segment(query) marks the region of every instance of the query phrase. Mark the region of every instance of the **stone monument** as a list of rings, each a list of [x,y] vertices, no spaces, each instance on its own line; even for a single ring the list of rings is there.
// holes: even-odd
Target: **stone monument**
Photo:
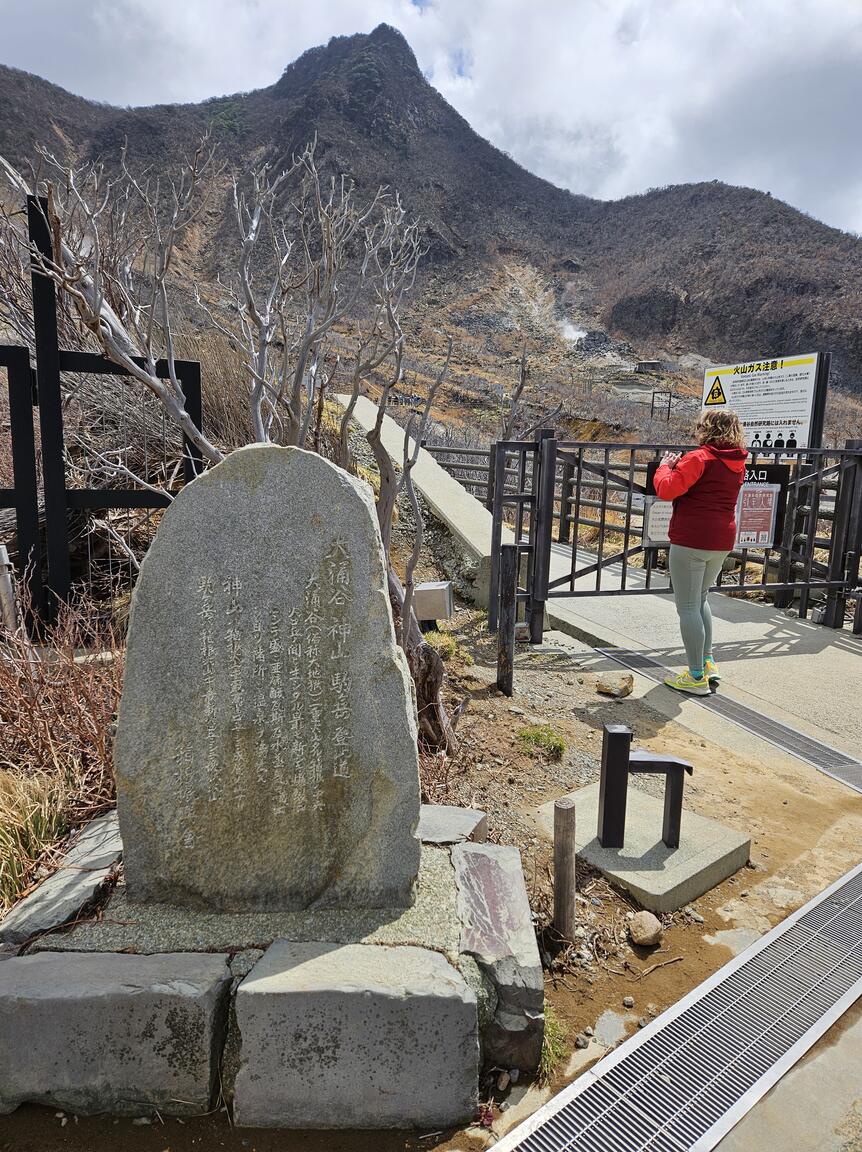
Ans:
[[[383,552],[370,489],[318,456],[292,447],[254,446],[238,450],[179,494],[164,515],[133,594],[125,680],[115,750],[120,836],[112,813],[86,830],[69,854],[67,867],[25,900],[5,932],[27,953],[0,960],[0,1115],[28,1101],[78,1111],[187,1116],[213,1112],[222,1093],[240,1126],[440,1129],[468,1122],[476,1113],[482,1050],[493,1067],[533,1069],[542,1049],[544,985],[518,850],[472,841],[487,835],[483,812],[427,812],[421,857],[416,711],[406,660],[395,642]],[[118,883],[115,868],[122,849],[125,868]],[[92,915],[93,896],[102,901],[103,916]]]
[[[115,754],[119,811],[129,898],[221,911],[272,911],[320,907],[395,908],[412,904],[421,848],[415,834],[420,804],[414,695],[406,661],[395,640],[387,589],[387,575],[371,490],[318,455],[295,448],[255,445],[234,452],[180,493],[166,512],[140,573],[133,600]]]

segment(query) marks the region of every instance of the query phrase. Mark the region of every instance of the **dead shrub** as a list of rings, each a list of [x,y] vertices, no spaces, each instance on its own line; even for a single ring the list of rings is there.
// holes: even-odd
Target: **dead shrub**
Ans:
[[[115,795],[112,756],[112,729],[122,687],[123,653],[115,630],[89,601],[81,600],[62,609],[56,623],[47,628],[39,643],[32,646],[23,632],[0,638],[0,910],[6,909],[29,888],[40,869],[49,864],[53,847],[71,830],[112,807]]]

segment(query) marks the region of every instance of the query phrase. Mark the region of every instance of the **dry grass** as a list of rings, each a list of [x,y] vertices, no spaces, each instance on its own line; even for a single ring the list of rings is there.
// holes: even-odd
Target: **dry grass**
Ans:
[[[253,438],[247,398],[248,394],[247,373],[241,353],[231,347],[226,338],[220,333],[208,329],[203,333],[183,336],[179,342],[180,356],[199,361],[201,366],[202,405],[204,430],[210,438],[227,450],[252,442]]]
[[[93,606],[82,602],[65,610],[34,651],[22,634],[0,640],[0,911],[5,910],[26,892],[45,866],[50,869],[53,850],[63,835],[113,806],[112,727],[122,685],[123,657],[115,632],[100,619]]]

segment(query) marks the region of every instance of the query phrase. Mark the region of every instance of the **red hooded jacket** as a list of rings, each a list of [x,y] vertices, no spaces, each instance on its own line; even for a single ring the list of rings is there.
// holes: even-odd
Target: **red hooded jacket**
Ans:
[[[745,478],[747,450],[729,445],[704,445],[684,455],[674,469],[662,464],[654,475],[654,488],[659,499],[673,501],[673,512],[668,536],[673,544],[695,549],[726,552],[734,548],[736,537],[736,508],[739,492]]]

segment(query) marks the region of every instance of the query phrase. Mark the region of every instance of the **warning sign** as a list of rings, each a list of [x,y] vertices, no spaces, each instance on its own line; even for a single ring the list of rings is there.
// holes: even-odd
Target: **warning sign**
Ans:
[[[704,406],[727,405],[727,399],[721,383],[720,377],[716,376],[712,385],[708,392],[704,401]]]
[[[788,448],[805,448],[813,446],[810,440],[815,399],[818,354],[811,354],[706,368],[704,379],[703,404],[704,409],[725,405],[736,412],[743,426],[749,448],[754,452],[773,452]]]

